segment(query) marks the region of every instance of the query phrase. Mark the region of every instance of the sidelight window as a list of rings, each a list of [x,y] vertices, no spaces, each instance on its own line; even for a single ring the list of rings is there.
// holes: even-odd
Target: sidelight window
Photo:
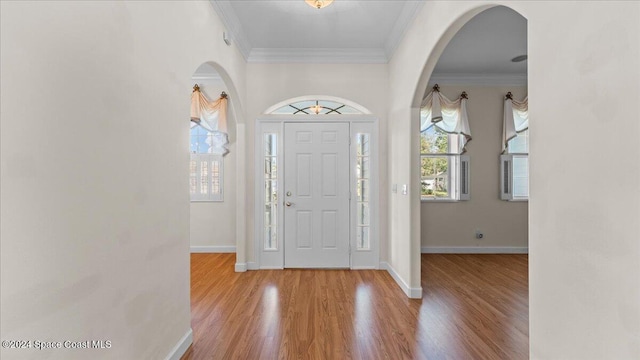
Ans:
[[[278,182],[277,174],[278,170],[277,161],[277,134],[267,132],[264,136],[264,187],[265,191],[264,214],[264,250],[278,250],[277,220],[278,192]]]
[[[371,135],[367,133],[358,133],[356,136],[356,205],[357,209],[356,238],[356,245],[358,250],[370,250],[370,213],[371,163],[371,156],[370,141]]]

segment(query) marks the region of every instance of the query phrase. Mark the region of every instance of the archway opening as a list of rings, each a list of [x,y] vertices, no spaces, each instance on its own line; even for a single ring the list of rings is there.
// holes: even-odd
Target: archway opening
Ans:
[[[467,277],[477,293],[485,291],[495,297],[486,300],[528,303],[528,156],[527,65],[527,19],[508,7],[496,6],[476,9],[460,18],[441,38],[425,65],[412,106],[420,111],[420,127],[414,152],[421,168],[411,180],[420,185],[411,187],[420,191],[419,219],[422,276],[421,287],[433,296],[442,280],[448,276]],[[486,284],[480,275],[489,267],[503,269],[505,273],[518,275],[504,277],[503,292],[495,291],[496,284]],[[518,328],[528,328],[528,306],[520,306],[511,315]],[[526,125],[521,121],[512,129],[504,129],[509,120],[514,126],[514,115],[505,118],[505,114],[518,112],[515,116],[526,116]],[[502,293],[510,295],[509,299],[501,299]],[[454,273],[439,272],[444,268]],[[528,334],[521,333],[523,340]],[[525,351],[529,344],[523,343]]]
[[[189,133],[190,140],[189,189],[191,202],[190,209],[190,245],[192,253],[236,253],[237,257],[242,256],[244,247],[244,231],[238,231],[239,227],[244,229],[244,218],[243,181],[239,181],[244,175],[243,162],[244,164],[242,114],[237,92],[225,71],[214,62],[205,62],[196,69],[191,78],[194,87],[192,95],[198,97],[203,107],[210,106],[207,110],[194,115],[193,105]]]

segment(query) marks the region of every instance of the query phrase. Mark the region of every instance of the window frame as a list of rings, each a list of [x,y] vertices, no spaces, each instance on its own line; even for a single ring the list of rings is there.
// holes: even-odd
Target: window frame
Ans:
[[[506,153],[500,156],[500,194],[501,200],[516,202],[528,201],[530,197],[530,183],[529,185],[530,173],[529,148],[530,144],[530,135],[529,128],[528,128],[516,134],[518,135],[510,140],[509,143],[525,132],[526,134],[526,152],[511,152],[509,144],[507,146]],[[526,158],[527,162],[527,196],[517,196],[513,193],[515,180],[514,171],[514,158]],[[505,176],[508,176],[508,184],[506,184],[506,180]]]
[[[348,116],[356,115],[369,114],[353,104],[346,103],[336,98],[315,98],[302,97],[300,98],[292,99],[288,102],[284,102],[272,107],[265,112],[265,114],[278,115],[350,115]]]
[[[452,152],[452,141],[458,142],[457,146],[460,147],[460,138],[461,134],[451,134],[439,129],[434,123],[426,129],[420,132],[421,139],[424,132],[432,128],[436,131],[440,131],[448,136],[447,152],[434,153],[434,152],[420,153],[420,187],[421,185],[420,198],[421,202],[454,202],[470,200],[470,185],[469,181],[470,165],[470,157],[458,153]],[[422,182],[426,178],[422,176],[422,160],[425,158],[437,158],[444,157],[448,158],[447,171],[448,197],[425,197],[422,193]],[[462,174],[463,166],[466,170],[466,174]],[[464,188],[467,192],[462,192]]]
[[[224,202],[224,156],[221,154],[217,154],[209,152],[198,152],[197,147],[196,150],[190,150],[189,175],[189,193],[191,202]],[[202,184],[201,167],[204,161],[207,165],[207,193],[202,193]],[[191,139],[194,135],[191,133],[193,129],[199,127],[206,132],[206,137],[211,133],[198,125],[190,129],[190,148],[191,146]],[[192,179],[195,178],[195,192],[192,192]],[[216,184],[220,190],[216,193],[213,191]],[[217,165],[217,173],[214,177],[214,165]],[[192,172],[192,163],[195,162],[195,172]],[[202,136],[204,135],[195,135]]]
[[[196,190],[195,192],[190,192],[190,202],[224,202],[224,160],[222,155],[207,153],[191,153],[190,164],[194,161],[196,162],[196,167],[195,174],[196,182],[195,186]],[[203,162],[207,163],[208,170],[207,175],[207,187],[208,191],[206,194],[202,193],[202,177],[197,175],[200,174],[200,167]],[[214,193],[213,189],[215,180],[217,180],[219,189],[219,193]],[[217,178],[213,173],[214,163],[217,163],[218,167],[218,171]],[[190,170],[190,183],[192,176]]]

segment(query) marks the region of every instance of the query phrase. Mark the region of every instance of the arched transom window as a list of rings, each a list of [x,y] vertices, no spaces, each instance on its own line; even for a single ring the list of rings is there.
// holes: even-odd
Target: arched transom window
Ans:
[[[362,111],[360,111],[355,108],[345,104],[333,101],[325,100],[309,100],[307,101],[299,101],[281,107],[271,112],[271,114],[285,114],[289,115],[294,114],[328,115],[357,114],[362,114]]]

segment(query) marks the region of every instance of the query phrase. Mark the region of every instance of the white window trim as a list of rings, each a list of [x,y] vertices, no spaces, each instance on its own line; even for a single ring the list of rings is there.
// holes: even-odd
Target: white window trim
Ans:
[[[449,169],[453,169],[453,171],[449,171],[448,178],[449,185],[452,196],[448,198],[423,198],[420,192],[420,198],[421,202],[453,202],[466,201],[470,200],[470,158],[468,155],[464,155],[453,153],[421,153],[420,157],[426,156],[431,157],[445,157],[447,156],[456,159],[454,166],[449,166]],[[462,173],[463,163],[466,164],[467,174],[466,172],[466,177]],[[463,188],[466,188],[466,192],[463,192]],[[463,186],[463,181],[465,184],[467,186]],[[423,179],[421,175],[421,181]]]
[[[367,122],[350,121],[350,166],[351,170],[350,181],[351,201],[350,205],[351,209],[350,229],[351,241],[351,269],[377,269],[379,266],[379,250],[380,246],[379,225],[379,186],[379,149],[378,126],[377,119],[372,119]],[[370,166],[369,181],[370,192],[369,197],[369,248],[363,249],[358,249],[357,238],[357,178],[355,175],[357,152],[357,143],[356,136],[360,133],[364,133],[369,134],[370,147],[369,162]]]
[[[468,201],[471,199],[470,194],[471,180],[470,182],[471,170],[470,157],[467,155],[461,155],[459,160],[458,167],[458,196],[458,201]],[[466,173],[463,173],[463,168],[466,169]]]
[[[530,188],[527,189],[527,196],[517,196],[513,194],[514,179],[513,162],[514,158],[518,158],[527,157],[527,166],[530,167],[529,157],[530,136],[529,127],[526,128],[517,132],[515,136],[507,141],[506,147],[504,153],[500,155],[500,175],[499,179],[500,185],[500,199],[505,201],[520,202],[528,202],[530,195]],[[511,151],[511,142],[522,137],[525,133],[524,140],[526,141],[525,152],[521,152]],[[527,168],[527,185],[530,187],[529,181],[530,177],[530,168]],[[520,146],[518,149],[522,149]]]
[[[322,95],[307,95],[305,96],[295,97],[280,102],[270,107],[264,111],[264,114],[271,114],[275,111],[281,108],[290,104],[306,101],[314,101],[318,100],[323,101],[328,101],[337,103],[341,103],[357,110],[366,115],[371,115],[371,112],[366,108],[355,102],[345,99],[339,97]]]
[[[199,153],[190,153],[190,162],[196,160],[196,193],[190,193],[190,198],[191,202],[224,202],[224,158],[221,154]],[[208,174],[208,194],[201,194],[200,191],[201,188],[200,165],[202,161],[207,161],[209,169]],[[212,192],[214,179],[213,175],[212,164],[217,161],[219,165],[218,178],[220,192],[215,194]]]
[[[513,157],[529,157],[529,153],[508,153],[500,156],[500,196],[501,200],[516,202],[528,202],[530,196],[515,196],[513,193]]]

